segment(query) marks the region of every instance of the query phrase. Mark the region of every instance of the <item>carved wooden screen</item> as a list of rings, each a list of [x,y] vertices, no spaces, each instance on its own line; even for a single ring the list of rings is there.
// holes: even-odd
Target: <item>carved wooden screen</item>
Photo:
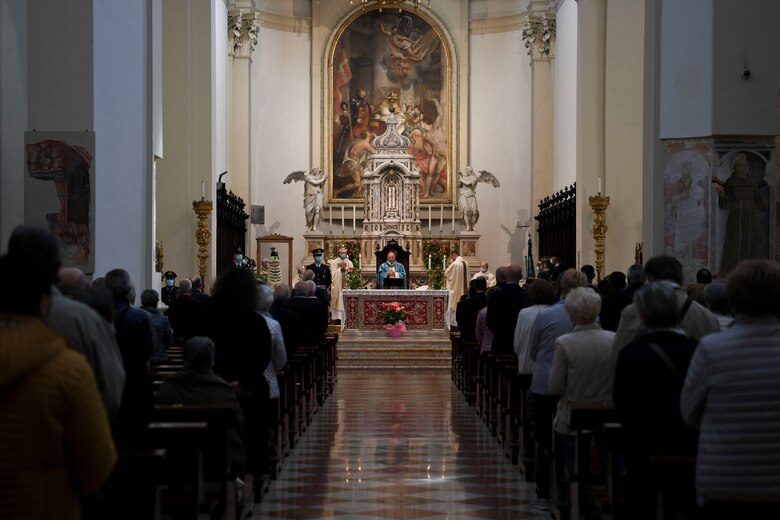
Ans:
[[[538,258],[554,256],[559,256],[564,267],[576,267],[576,183],[554,194],[541,200],[539,204],[539,213],[535,218],[538,222],[537,230],[538,234]]]
[[[244,210],[245,204],[241,198],[223,188],[217,192],[217,272],[221,273],[232,261],[233,248],[239,245],[242,249],[246,258],[246,233],[247,229],[246,222],[249,216]]]

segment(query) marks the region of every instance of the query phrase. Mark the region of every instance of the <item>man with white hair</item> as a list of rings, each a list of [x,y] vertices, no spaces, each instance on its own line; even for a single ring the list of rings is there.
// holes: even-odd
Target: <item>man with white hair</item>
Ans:
[[[486,280],[488,288],[495,286],[496,282],[495,275],[489,271],[489,266],[488,262],[482,262],[479,271],[472,276],[471,280],[475,280],[479,278],[483,278]]]

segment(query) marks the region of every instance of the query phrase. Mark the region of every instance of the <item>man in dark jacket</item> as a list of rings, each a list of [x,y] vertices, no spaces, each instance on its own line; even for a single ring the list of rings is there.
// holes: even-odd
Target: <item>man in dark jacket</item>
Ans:
[[[476,341],[476,322],[479,312],[486,304],[485,293],[487,286],[487,280],[484,278],[477,278],[470,281],[470,293],[468,297],[464,298],[457,304],[456,315],[457,324],[463,339],[469,341]]]
[[[195,300],[192,294],[192,285],[189,279],[185,279],[180,282],[179,290],[179,294],[175,300],[171,302],[167,314],[171,324],[176,341],[180,343],[185,341],[194,336],[201,335],[204,331],[204,317],[202,304]]]
[[[496,288],[492,293],[487,308],[486,320],[488,328],[493,332],[494,336],[491,353],[514,355],[514,333],[519,312],[524,308],[533,304],[523,288],[519,286],[519,282],[522,277],[522,270],[519,265],[511,264],[497,269],[496,274],[497,283]]]
[[[600,315],[601,327],[606,330],[616,331],[622,310],[633,302],[634,294],[645,284],[645,276],[643,266],[635,264],[628,268],[628,286],[603,298],[602,309]]]
[[[322,307],[319,302],[314,296],[314,283],[311,281],[300,281],[295,284],[295,295],[291,300],[288,307],[299,315],[300,321],[300,345],[312,346],[320,343],[324,341],[326,326],[326,317],[323,313]]]
[[[280,324],[288,357],[290,360],[300,342],[300,332],[302,327],[302,323],[298,314],[289,307],[289,303],[291,298],[290,289],[285,283],[274,287],[274,300],[270,310],[272,317],[277,320]]]

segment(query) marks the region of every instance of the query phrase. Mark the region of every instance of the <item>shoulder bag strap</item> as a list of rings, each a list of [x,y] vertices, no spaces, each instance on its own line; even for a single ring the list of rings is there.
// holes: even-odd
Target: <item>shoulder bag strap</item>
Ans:
[[[650,343],[649,346],[656,354],[680,383],[684,382],[684,379],[680,373],[677,367],[671,359],[663,350],[657,343]]]
[[[682,308],[681,307],[680,320],[682,321],[693,302],[693,299],[689,296],[688,296]]]

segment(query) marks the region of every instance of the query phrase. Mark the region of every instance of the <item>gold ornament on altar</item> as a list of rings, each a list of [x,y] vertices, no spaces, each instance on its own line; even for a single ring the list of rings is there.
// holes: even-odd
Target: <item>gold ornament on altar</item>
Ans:
[[[605,214],[610,201],[610,196],[603,196],[600,192],[596,195],[589,197],[589,202],[594,214],[593,226],[592,231],[595,244],[594,250],[596,257],[595,265],[597,276],[597,282],[602,279],[601,275],[604,270],[604,256],[606,235],[608,228],[606,223]]]

